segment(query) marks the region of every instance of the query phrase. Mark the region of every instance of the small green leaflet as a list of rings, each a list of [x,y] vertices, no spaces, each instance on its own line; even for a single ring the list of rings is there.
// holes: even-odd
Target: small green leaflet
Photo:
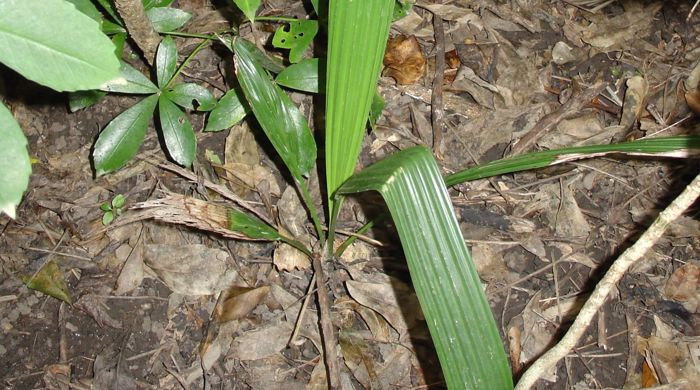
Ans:
[[[231,208],[227,209],[228,228],[233,231],[242,233],[253,239],[261,239],[274,241],[277,240],[281,240],[282,238],[277,231],[262,221],[244,212]]]
[[[183,26],[192,18],[192,14],[176,8],[164,7],[156,7],[146,11],[146,14],[156,31],[161,33],[166,32],[171,32],[175,31]]]
[[[242,11],[249,21],[253,22],[255,20],[255,16],[256,12],[260,5],[260,0],[233,0],[236,6]]]
[[[71,305],[71,299],[66,286],[63,275],[59,267],[53,260],[48,260],[33,276],[25,276],[21,278],[28,288],[35,290],[52,297],[56,298],[65,302]]]
[[[93,158],[97,177],[120,168],[136,154],[145,136],[150,120],[153,115],[158,99],[158,95],[151,95],[123,112],[113,119],[99,135],[94,147]]]
[[[165,92],[168,96],[168,98],[178,105],[191,110],[195,110],[195,106],[193,102],[197,102],[196,111],[211,111],[216,105],[216,100],[209,90],[197,84],[192,83],[176,84],[171,90]]]
[[[239,92],[234,88],[232,88],[220,99],[216,106],[211,112],[208,119],[206,127],[204,130],[205,132],[218,131],[230,128],[243,119],[246,115],[248,111],[247,107],[242,103],[238,95]]]
[[[310,45],[318,31],[318,21],[314,20],[299,20],[297,21],[289,22],[289,27],[283,26],[277,29],[273,37],[272,43],[274,47],[290,49],[289,60],[292,64],[300,61],[304,52]]]
[[[168,34],[161,42],[158,48],[156,56],[156,71],[158,86],[160,88],[164,88],[170,81],[176,72],[177,66],[177,50],[176,45],[172,37]]]
[[[311,58],[309,59],[305,59],[288,67],[278,74],[275,80],[278,84],[288,88],[290,88],[306,92],[315,93],[319,92],[319,58]]]
[[[193,128],[186,114],[182,111],[170,100],[166,94],[162,94],[159,99],[158,103],[159,115],[163,138],[170,156],[178,163],[186,167],[191,166],[196,153],[196,140]]]

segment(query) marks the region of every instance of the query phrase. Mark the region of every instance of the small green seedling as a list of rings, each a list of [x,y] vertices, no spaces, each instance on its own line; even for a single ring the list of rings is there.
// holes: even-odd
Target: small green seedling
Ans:
[[[104,213],[102,219],[102,224],[106,226],[110,224],[114,219],[122,214],[125,202],[125,198],[122,194],[118,194],[112,198],[111,202],[106,202],[101,205],[100,208]]]

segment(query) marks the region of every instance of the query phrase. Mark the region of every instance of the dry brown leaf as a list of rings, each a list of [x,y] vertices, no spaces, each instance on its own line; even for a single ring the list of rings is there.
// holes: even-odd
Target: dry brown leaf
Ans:
[[[270,286],[263,286],[255,288],[232,286],[221,293],[218,299],[211,318],[218,323],[224,323],[229,321],[241,319],[247,316],[253,309],[259,305],[268,294],[270,290]]]
[[[105,304],[104,303],[103,299],[93,294],[85,294],[73,305],[75,307],[86,312],[102,327],[108,326],[117,329],[122,329],[122,322],[111,317]]]
[[[231,357],[243,360],[257,360],[277,355],[281,351],[286,347],[294,327],[285,321],[279,321],[275,323],[271,322],[246,332],[234,339],[229,354]]]
[[[295,269],[303,270],[308,269],[311,265],[310,259],[306,254],[291,246],[285,243],[280,243],[275,250],[273,256],[273,262],[279,271],[291,271]]]
[[[415,36],[398,35],[388,40],[383,62],[386,67],[383,75],[394,78],[399,85],[408,85],[417,82],[423,75],[425,71],[426,62],[420,46]]]
[[[225,289],[239,279],[237,272],[229,267],[229,252],[220,249],[212,248],[200,244],[186,245],[173,245],[147,244],[144,248],[144,263],[157,274],[160,279],[174,292],[185,295],[211,295]]]
[[[381,314],[400,335],[405,335],[407,330],[413,327],[418,319],[419,304],[415,293],[403,283],[397,280],[393,279],[391,283],[376,283],[353,281],[347,281],[346,284],[351,297],[361,304]]]
[[[365,340],[357,332],[350,330],[340,330],[338,339],[341,351],[346,365],[350,370],[357,381],[365,388],[370,388],[374,389],[380,387],[378,380],[373,358],[369,352],[369,348]]]
[[[544,353],[555,339],[554,329],[549,322],[542,318],[540,312],[540,306],[541,292],[536,292],[527,304],[522,313],[512,319],[509,323],[508,328],[522,324],[521,341],[522,339],[521,352],[519,359],[522,365],[526,365],[531,362]],[[551,382],[556,382],[557,378],[556,366],[542,374],[541,378]]]
[[[692,313],[697,313],[700,306],[700,267],[690,261],[674,271],[667,281],[664,290],[664,294],[669,298],[681,302],[686,309]]]
[[[142,254],[143,248],[142,241],[139,241],[122,267],[116,282],[114,294],[117,295],[123,295],[135,289],[141,285],[144,277],[144,266]]]

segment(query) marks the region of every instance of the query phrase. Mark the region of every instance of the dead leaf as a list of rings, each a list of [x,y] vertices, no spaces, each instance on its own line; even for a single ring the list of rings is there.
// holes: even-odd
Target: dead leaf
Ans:
[[[395,79],[399,85],[408,85],[416,82],[424,75],[426,62],[420,46],[415,36],[398,35],[388,40],[383,62],[386,67],[384,75]]]
[[[92,389],[99,389],[114,390],[125,389],[136,389],[138,386],[126,369],[126,364],[121,364],[123,358],[120,351],[112,344],[102,350],[95,358],[93,365],[93,380]]]
[[[649,88],[648,83],[644,77],[640,76],[634,76],[626,81],[627,88],[625,95],[621,117],[619,125],[626,131],[628,131],[633,128],[641,116],[645,108],[645,101]]]
[[[268,294],[270,290],[270,286],[263,286],[255,288],[232,286],[222,292],[218,299],[211,318],[218,323],[223,323],[244,318],[256,307],[257,307]]]
[[[52,364],[44,367],[43,382],[48,390],[70,390],[71,374],[71,368],[69,364]]]
[[[369,352],[369,347],[364,339],[354,331],[350,330],[340,330],[338,337],[339,345],[344,358],[344,362],[353,374],[356,380],[366,388],[370,388],[375,389],[381,386],[378,382],[376,370],[374,364],[374,360]]]
[[[246,332],[234,339],[229,354],[230,356],[241,360],[258,360],[276,355],[286,347],[294,327],[285,321],[279,321],[275,323],[269,322],[262,326]]]
[[[700,306],[700,267],[690,261],[674,271],[667,281],[664,290],[664,294],[669,298],[681,302],[686,309],[692,313],[697,313]]]
[[[173,245],[147,244],[144,248],[144,261],[172,291],[185,295],[212,295],[234,284],[238,277],[237,272],[229,267],[229,252],[220,249],[210,248],[202,244],[184,245]]]
[[[407,330],[413,327],[418,319],[418,311],[420,307],[417,297],[411,289],[403,283],[392,278],[392,283],[375,283],[354,281],[352,280],[346,282],[347,287],[351,297],[361,304],[381,314],[389,323],[392,327],[398,331],[401,336],[405,335]]]
[[[144,267],[142,254],[143,250],[143,246],[142,241],[139,241],[136,248],[131,253],[122,267],[117,280],[114,293],[116,295],[123,295],[135,289],[141,285],[144,277]]]
[[[121,321],[113,319],[109,313],[107,307],[104,302],[103,299],[93,294],[85,294],[79,298],[74,307],[84,311],[87,313],[102,327],[108,326],[117,329],[121,329],[122,325]]]
[[[71,304],[71,299],[68,293],[66,285],[61,271],[57,264],[52,260],[48,260],[35,274],[30,277],[24,276],[22,280],[28,288],[35,290],[63,301],[67,303]]]
[[[286,243],[280,243],[275,250],[273,256],[273,262],[279,271],[291,271],[295,269],[299,269],[302,270],[310,268],[311,264],[309,257],[304,253]]]

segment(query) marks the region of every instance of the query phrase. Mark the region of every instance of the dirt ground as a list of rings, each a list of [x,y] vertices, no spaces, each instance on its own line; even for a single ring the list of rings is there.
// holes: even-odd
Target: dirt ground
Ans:
[[[142,202],[180,195],[231,205],[212,186],[222,186],[304,242],[314,232],[293,186],[280,172],[280,164],[255,121],[249,118],[223,132],[201,133],[207,116],[191,112],[198,139],[198,157],[193,170],[181,170],[166,159],[156,132],[151,130],[138,158],[114,174],[95,179],[89,156],[96,136],[109,121],[135,101],[135,97],[109,95],[94,106],[70,114],[65,96],[34,85],[3,67],[0,92],[28,137],[34,164],[30,186],[14,220],[0,216],[0,387],[8,389],[319,389],[327,388],[310,261],[287,245],[229,239],[213,233],[143,218],[149,214],[133,207]],[[419,1],[408,15],[394,23],[379,92],[387,102],[381,118],[366,138],[359,165],[364,166],[406,147],[423,144],[433,149],[444,174],[507,156],[535,150],[673,135],[699,135],[697,86],[685,83],[700,59],[699,14],[687,20],[693,1],[614,1],[599,10],[583,1]],[[450,189],[456,213],[497,321],[515,378],[565,332],[588,295],[616,257],[631,244],[698,172],[697,160],[634,158],[611,156],[465,183]],[[536,384],[541,389],[647,388],[666,384],[691,390],[700,378],[699,210],[691,208],[626,275],[573,351]],[[443,389],[441,371],[392,224],[381,223],[327,267],[334,329],[338,333],[342,389]],[[230,55],[215,46],[199,53],[181,76],[222,96],[232,73]],[[182,0],[173,4],[195,15],[182,31],[211,34],[228,20],[207,0]],[[371,194],[349,201],[341,215],[340,231],[354,231],[385,205]],[[445,55],[446,66],[441,87],[444,124],[441,143],[435,147],[431,108],[437,56]],[[72,305],[26,287],[26,278],[46,270],[55,279],[64,280]],[[289,0],[265,0],[259,14],[308,18],[308,4]],[[105,228],[100,205],[121,193],[127,199],[123,214]],[[305,114],[321,115],[317,95],[290,93]],[[273,54],[284,55],[268,42],[278,23],[259,23],[259,37]],[[197,40],[177,38],[181,59],[195,47]],[[436,45],[434,15],[442,19],[445,43]],[[321,199],[317,175],[309,181],[317,201]],[[215,321],[222,306],[232,311],[226,321]],[[131,63],[147,72],[143,62],[132,56]],[[242,26],[241,34],[250,37],[250,26]]]

